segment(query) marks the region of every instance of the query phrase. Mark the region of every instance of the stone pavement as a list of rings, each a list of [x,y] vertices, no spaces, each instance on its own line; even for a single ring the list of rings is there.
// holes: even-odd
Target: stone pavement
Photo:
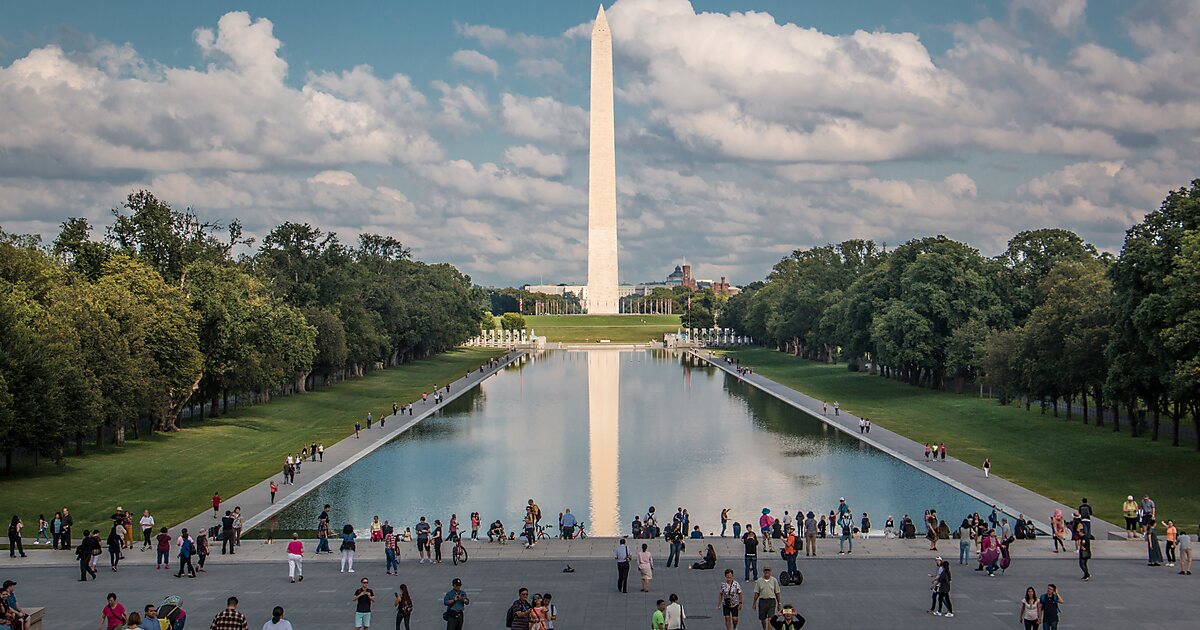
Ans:
[[[450,384],[450,392],[445,394],[443,403],[414,401],[413,416],[388,416],[386,424],[382,428],[377,422],[369,431],[365,427],[365,415],[361,419],[364,425],[359,439],[352,435],[332,445],[326,446],[322,460],[317,462],[307,461],[302,464],[296,483],[283,485],[282,467],[286,452],[270,454],[279,458],[279,472],[232,497],[222,496],[221,513],[236,506],[242,507],[244,533],[256,526],[320,485],[333,476],[400,435],[497,372],[503,369],[524,355],[525,351],[511,351],[501,357],[499,364],[480,373],[477,369]],[[211,507],[173,528],[173,533],[186,526],[193,535],[198,530],[220,523],[214,518]],[[269,485],[272,478],[279,484],[275,505],[270,502]]]
[[[993,468],[989,478],[985,478],[980,465],[969,464],[953,457],[953,444],[948,449],[949,458],[944,462],[929,463],[924,461],[924,445],[874,424],[869,434],[859,433],[859,418],[843,409],[834,416],[833,401],[827,401],[829,413],[822,413],[822,401],[797,391],[758,374],[739,375],[735,366],[706,350],[698,349],[689,351],[696,357],[826,423],[873,446],[963,492],[1013,515],[1022,514],[1033,520],[1040,530],[1049,531],[1048,521],[1056,508],[1061,509],[1069,520],[1075,507],[1061,504],[1004,479],[994,471],[1003,470],[1004,462],[993,462]],[[1124,529],[1093,517],[1092,532],[1097,539],[1107,538],[1109,532],[1117,532],[1123,537]]]
[[[615,565],[608,559],[540,559],[472,560],[465,565],[420,565],[406,552],[399,577],[383,575],[383,560],[360,558],[355,575],[340,573],[334,556],[305,561],[304,582],[289,583],[282,545],[275,545],[276,561],[226,561],[215,555],[198,579],[176,579],[141,562],[112,574],[101,559],[99,580],[81,584],[76,568],[0,565],[0,578],[17,580],[16,593],[23,606],[47,606],[47,629],[95,629],[105,594],[114,591],[128,610],[138,610],[168,594],[181,594],[192,630],[205,629],[228,595],[237,595],[253,629],[260,628],[274,605],[282,605],[296,630],[351,628],[354,606],[350,598],[360,578],[368,578],[377,598],[372,628],[392,628],[391,595],[403,581],[410,588],[415,604],[413,627],[442,628],[440,599],[453,577],[460,577],[471,600],[465,626],[503,628],[504,612],[522,585],[536,592],[552,592],[559,610],[558,629],[647,628],[655,600],[677,592],[688,614],[688,628],[696,630],[724,628],[715,605],[721,572],[666,568],[663,554],[657,554],[651,593],[640,593],[636,568],[632,571],[628,594],[615,593]],[[1083,583],[1074,556],[1024,558],[1019,551],[1008,573],[993,578],[953,563],[952,595],[956,619],[928,617],[930,558],[871,558],[857,555],[798,559],[806,580],[802,586],[783,588],[784,602],[794,605],[810,620],[806,628],[828,628],[892,630],[929,627],[1018,628],[1017,601],[1028,585],[1042,592],[1049,581],[1058,584],[1066,600],[1061,629],[1190,628],[1200,612],[1196,578],[1176,575],[1174,568],[1147,568],[1142,560],[1101,558],[1092,561],[1093,581]],[[743,565],[739,555],[720,558],[717,569],[731,568],[742,582]],[[781,569],[781,560],[763,556],[759,565]],[[747,613],[742,627],[759,628]],[[561,573],[568,562],[576,572]],[[144,554],[129,552],[130,562]]]

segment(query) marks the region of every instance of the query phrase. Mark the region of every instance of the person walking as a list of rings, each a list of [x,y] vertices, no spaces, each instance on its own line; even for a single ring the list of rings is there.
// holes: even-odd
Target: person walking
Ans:
[[[1025,630],[1038,630],[1042,614],[1042,607],[1038,596],[1035,589],[1031,586],[1027,587],[1024,597],[1020,603],[1020,607],[1018,613],[1018,619],[1023,623]]]
[[[221,498],[219,492],[215,492],[211,499],[211,501],[213,512],[213,518],[216,519],[219,517],[219,510],[221,502]]]
[[[1191,575],[1192,551],[1192,540],[1189,534],[1185,530],[1180,530],[1178,536],[1178,544],[1180,575]]]
[[[369,579],[364,577],[360,581],[360,586],[354,593],[350,601],[356,602],[356,606],[354,626],[356,630],[365,630],[369,629],[371,621],[371,610],[374,599],[374,592],[369,586]]]
[[[340,572],[354,573],[353,565],[356,546],[355,540],[357,536],[352,525],[347,522],[342,529],[340,550],[341,552],[341,568]]]
[[[982,466],[985,477],[985,479],[990,477],[990,473],[991,467],[990,458],[985,458]]]
[[[205,565],[206,559],[211,553],[209,538],[207,530],[202,527],[194,542],[194,547],[195,555],[198,559],[196,569],[197,572],[206,572]]]
[[[270,501],[271,505],[275,504],[276,495],[278,490],[278,484],[273,480],[271,480],[269,486],[270,497]]]
[[[1089,570],[1088,563],[1092,557],[1091,542],[1094,537],[1088,533],[1081,536],[1078,554],[1079,560],[1079,565],[1083,573],[1082,580],[1087,582],[1092,578]]]
[[[936,611],[932,603],[929,613],[936,616],[943,616],[942,607],[946,609],[945,617],[954,617],[953,608],[950,596],[950,583],[952,578],[949,563],[945,562],[939,555],[935,560],[937,572],[933,577],[931,588],[934,594],[933,598],[936,605]]]
[[[27,556],[23,548],[21,531],[24,525],[19,517],[20,516],[13,514],[8,531],[10,558],[15,558],[18,552],[21,558],[26,558]]]
[[[435,519],[432,534],[432,548],[434,556],[433,564],[442,564],[442,545],[444,540],[443,533],[443,527],[440,519]]]
[[[651,622],[652,626],[651,630],[665,630],[666,626],[665,617],[666,602],[662,599],[658,599],[656,603],[656,608],[652,615]]]
[[[679,597],[675,593],[671,593],[668,598],[669,602],[664,612],[666,630],[681,630],[685,627],[686,613],[682,605],[679,601]]]
[[[287,550],[289,577],[293,584],[298,580],[303,582],[303,544],[298,538],[298,533],[292,533],[292,540],[288,543]]]
[[[456,577],[450,583],[450,589],[442,598],[442,605],[446,607],[445,617],[446,621],[446,630],[462,630],[463,619],[466,615],[466,609],[470,602],[462,588],[462,581]]]
[[[530,613],[531,605],[529,601],[529,592],[527,588],[521,587],[518,592],[518,597],[510,606],[506,614],[506,627],[516,630],[529,630],[530,626]]]
[[[178,571],[174,576],[178,578],[182,576],[186,567],[190,578],[196,578],[196,570],[193,565],[191,560],[192,556],[196,554],[196,545],[192,538],[188,535],[188,530],[184,527],[177,542],[178,549],[179,567]]]
[[[725,622],[726,630],[736,630],[738,623],[739,612],[743,604],[743,592],[741,586],[734,578],[734,570],[726,569],[724,573],[724,580],[720,587],[717,606],[722,612]]]
[[[1091,534],[1091,519],[1093,512],[1091,505],[1088,503],[1088,499],[1085,497],[1081,499],[1081,503],[1077,510],[1084,528],[1084,532],[1087,534]]]
[[[1039,602],[1041,611],[1040,620],[1043,630],[1058,630],[1058,626],[1061,613],[1061,605],[1065,602],[1054,583],[1047,584],[1047,591],[1039,597]]]
[[[837,417],[840,413],[840,403],[836,400],[833,404],[834,412]]]
[[[393,594],[395,598],[394,605],[397,609],[396,624],[396,630],[410,630],[410,620],[413,609],[413,601],[406,584],[402,583],[399,587],[399,591]],[[461,582],[456,577],[455,581],[461,585]]]
[[[83,538],[75,548],[75,552],[80,564],[80,581],[86,581],[89,574],[93,580],[97,579],[97,573],[91,565],[93,556],[91,539],[86,530],[85,530]]]
[[[758,540],[751,527],[748,526],[742,538],[744,549],[744,581],[751,582],[751,574],[753,571],[753,579],[757,580],[759,576],[757,565],[757,558]]]
[[[121,555],[121,546],[123,542],[123,533],[120,525],[113,525],[107,538],[106,542],[110,558],[110,564],[112,572],[117,572],[117,568]]]
[[[398,541],[393,529],[389,527],[387,532],[384,536],[384,546],[386,566],[385,571],[385,575],[391,575],[394,571],[397,576],[399,573],[399,550]]]
[[[637,555],[637,560],[641,581],[641,592],[649,592],[649,586],[650,582],[653,578],[653,556],[648,550],[648,545],[644,543],[641,546],[641,550]]]
[[[775,614],[780,596],[780,585],[777,579],[772,576],[771,567],[765,566],[762,572],[762,577],[755,581],[752,608],[757,610],[759,619],[762,625],[762,630],[766,630],[768,620]]]
[[[329,539],[332,535],[332,532],[329,519],[329,515],[330,505],[326,504],[323,511],[319,516],[317,532],[318,543],[313,555],[318,555],[322,553],[332,553],[329,544]]]
[[[247,618],[237,608],[239,601],[237,597],[232,596],[227,599],[226,608],[214,616],[213,620],[210,626],[210,630],[249,630]]]
[[[272,615],[270,620],[264,623],[263,630],[293,630],[293,627],[288,620],[284,619],[285,610],[280,606],[275,606],[272,611]]]
[[[617,589],[619,593],[627,593],[627,584],[630,565],[631,552],[628,548],[626,539],[622,537],[614,550],[613,556],[617,566]]]
[[[127,619],[125,607],[117,601],[117,595],[114,593],[108,593],[106,597],[106,603],[101,612],[101,617],[99,626],[99,630],[116,630],[125,626]]]

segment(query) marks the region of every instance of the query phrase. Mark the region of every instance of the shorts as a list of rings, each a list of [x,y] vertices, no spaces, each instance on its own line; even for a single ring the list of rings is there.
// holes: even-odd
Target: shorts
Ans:
[[[1135,517],[1125,517],[1126,530],[1132,530],[1136,529],[1139,520]]]
[[[723,616],[730,617],[737,620],[738,616],[740,607],[732,607],[727,604],[723,604],[722,607]]]
[[[366,628],[370,626],[371,620],[371,612],[355,612],[355,628]]]
[[[418,552],[424,551],[425,552],[429,552],[430,547],[428,539],[417,538],[417,546]]]
[[[759,609],[758,612],[760,621],[768,619],[776,613],[776,600],[774,599],[760,598],[758,604]]]

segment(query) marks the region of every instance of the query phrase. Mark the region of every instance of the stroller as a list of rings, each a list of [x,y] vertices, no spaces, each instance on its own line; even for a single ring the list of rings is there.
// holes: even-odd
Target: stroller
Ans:
[[[181,607],[182,599],[179,595],[170,595],[165,597],[158,606],[158,617],[165,630],[183,630],[187,616]]]

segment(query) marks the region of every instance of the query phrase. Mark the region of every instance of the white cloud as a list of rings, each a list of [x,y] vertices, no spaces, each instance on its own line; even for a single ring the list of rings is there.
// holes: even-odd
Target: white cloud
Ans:
[[[454,160],[443,163],[418,166],[419,170],[430,182],[468,197],[492,197],[518,202],[562,206],[578,205],[586,202],[583,193],[578,189],[559,182],[508,171],[492,163],[484,163],[477,167],[467,160]]]
[[[474,50],[457,50],[451,57],[451,61],[456,65],[473,72],[481,74],[489,74],[494,77],[498,76],[500,68],[497,61],[478,51]]]
[[[554,77],[553,78],[568,76],[561,61],[551,58],[524,58],[515,63],[519,73],[523,76],[537,79]]]
[[[426,101],[402,74],[384,80],[363,65],[343,73],[311,74],[299,89],[286,85],[287,65],[278,55],[280,43],[272,34],[271,22],[238,12],[222,16],[216,31],[197,29],[195,41],[211,63],[203,69],[167,67],[142,61],[130,47],[103,46],[90,53],[68,53],[54,44],[33,50],[0,69],[0,108],[8,119],[22,122],[0,128],[0,172],[52,175],[134,170],[156,172],[190,168],[254,170],[282,165],[329,165],[359,163],[404,163],[441,159],[442,149],[419,122]]]
[[[585,134],[588,128],[588,115],[581,107],[565,104],[552,97],[547,96],[529,97],[505,92],[501,97],[500,114],[504,130],[518,136],[569,147],[586,147]]]
[[[566,173],[568,165],[566,157],[560,154],[550,154],[542,153],[537,147],[529,144],[525,145],[508,147],[504,153],[504,160],[516,168],[528,171],[540,176],[554,178],[560,177]]]
[[[1012,8],[1027,10],[1046,22],[1059,32],[1069,32],[1082,24],[1087,6],[1087,0],[1015,0]]]
[[[438,121],[445,126],[456,131],[472,131],[480,128],[474,119],[486,119],[490,117],[490,106],[483,91],[461,84],[452,86],[442,81],[433,81],[432,86],[442,94],[439,100],[441,111],[438,117]]]
[[[456,24],[456,32],[461,36],[476,40],[486,49],[506,48],[523,55],[530,55],[549,50],[556,50],[562,47],[560,42],[553,39],[540,36],[521,33],[510,33],[503,29],[487,25],[475,24],[461,24]]]

